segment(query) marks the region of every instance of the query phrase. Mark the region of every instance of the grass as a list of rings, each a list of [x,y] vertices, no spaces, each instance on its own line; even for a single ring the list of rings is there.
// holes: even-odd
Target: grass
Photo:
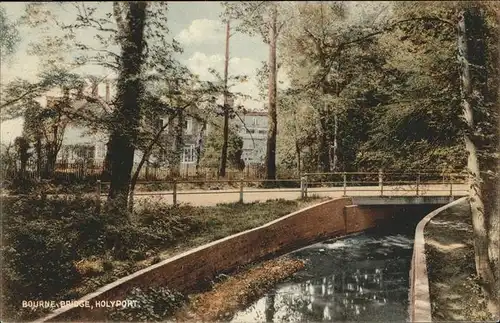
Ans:
[[[5,305],[2,319],[8,318],[13,321],[20,321],[36,319],[49,311],[40,309],[33,311],[21,308],[22,300],[37,299],[58,301],[76,299],[122,277],[189,249],[239,232],[253,228],[320,201],[316,196],[305,200],[269,200],[265,202],[241,204],[237,203],[223,204],[211,207],[196,207],[188,205],[173,206],[156,204],[151,204],[140,210],[131,224],[124,223],[123,215],[103,208],[102,212],[97,212],[94,200],[82,197],[49,199],[43,200],[38,197],[10,197],[3,200],[2,220],[3,230],[2,258],[3,268],[1,304]]]
[[[247,203],[243,204],[237,203],[220,204],[214,207],[199,207],[193,208],[198,211],[196,216],[203,222],[203,230],[195,235],[187,237],[171,248],[166,249],[156,256],[162,260],[193,248],[237,233],[257,227],[298,210],[327,199],[313,196],[303,200],[287,200],[279,199],[262,202]]]
[[[444,211],[427,224],[424,232],[426,243],[426,254],[428,271],[432,318],[437,321],[494,321],[487,309],[486,299],[479,284],[475,269],[473,234],[470,211],[467,205],[461,204]]]

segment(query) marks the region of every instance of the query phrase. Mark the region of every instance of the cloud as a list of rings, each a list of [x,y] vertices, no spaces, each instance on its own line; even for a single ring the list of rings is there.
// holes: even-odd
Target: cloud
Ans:
[[[215,44],[219,42],[224,42],[224,30],[223,26],[221,22],[216,20],[202,19],[196,19],[191,22],[190,26],[186,29],[184,29],[177,35],[176,40],[184,45],[203,44]]]
[[[237,84],[232,87],[233,91],[249,95],[257,100],[246,100],[243,102],[236,102],[243,104],[249,108],[259,108],[263,105],[258,97],[258,90],[255,83],[251,81],[256,78],[256,69],[260,66],[260,62],[247,57],[235,57],[230,58],[229,67],[229,76],[244,75],[248,76],[249,80],[246,82]],[[224,56],[218,54],[210,55],[196,51],[190,58],[185,61],[186,66],[195,74],[199,75],[200,79],[207,81],[215,81],[215,77],[208,72],[209,68],[213,68],[215,70],[223,77],[224,61]]]

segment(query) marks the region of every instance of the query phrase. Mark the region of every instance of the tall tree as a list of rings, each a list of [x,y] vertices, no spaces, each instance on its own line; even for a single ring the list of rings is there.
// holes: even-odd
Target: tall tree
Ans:
[[[231,17],[241,22],[235,30],[252,35],[258,35],[262,37],[265,43],[269,45],[269,51],[268,66],[269,70],[268,89],[268,108],[269,124],[266,157],[266,178],[271,180],[276,179],[276,148],[277,126],[277,56],[277,41],[281,31],[284,26],[287,19],[285,15],[287,4],[283,2],[279,3],[275,1],[262,1],[250,2],[242,1],[240,2],[223,2],[226,16]]]
[[[228,18],[226,22],[225,50],[224,71],[224,77],[223,110],[223,116],[224,120],[223,127],[223,143],[221,151],[220,163],[219,170],[219,176],[225,177],[226,173],[227,155],[228,146],[229,130],[229,122],[230,110],[229,103],[228,80],[229,54],[230,27],[230,19]]]
[[[118,79],[116,100],[118,109],[115,114],[115,124],[121,124],[123,127],[115,127],[110,137],[109,151],[111,162],[111,182],[108,198],[117,201],[120,206],[126,206],[129,193],[129,187],[134,157],[135,145],[138,135],[138,130],[141,113],[140,108],[144,85],[141,81],[141,75],[143,70],[145,41],[144,32],[147,15],[147,2],[138,2],[120,3],[116,2],[113,4],[115,17],[117,23],[121,46],[120,63],[121,67]],[[126,17],[123,16],[122,11],[126,11]]]
[[[496,189],[492,184],[496,178],[488,173],[497,167],[497,158],[490,156],[498,147],[497,122],[491,122],[490,119],[497,120],[497,114],[488,107],[488,90],[487,75],[488,77],[486,26],[484,14],[478,6],[468,6],[459,11],[457,31],[458,35],[458,50],[461,69],[462,100],[463,116],[466,123],[465,136],[465,147],[468,154],[467,167],[470,173],[470,199],[474,237],[475,260],[477,273],[483,282],[490,301],[490,309],[498,313],[497,293],[493,268],[489,255],[488,218],[494,216],[495,203],[488,202],[485,198],[488,192],[484,189]],[[497,195],[492,193],[491,197]]]

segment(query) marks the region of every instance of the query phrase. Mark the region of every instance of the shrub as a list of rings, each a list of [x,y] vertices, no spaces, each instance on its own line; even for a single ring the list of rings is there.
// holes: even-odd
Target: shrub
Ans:
[[[156,251],[173,244],[179,239],[198,230],[201,226],[199,221],[192,216],[184,215],[181,208],[150,206],[137,216],[140,220],[131,224],[123,220],[126,211],[117,213],[115,208],[104,206],[101,213],[97,212],[94,200],[80,197],[68,199],[42,199],[38,197],[4,198],[4,213],[2,219],[4,231],[2,254],[5,274],[3,283],[6,302],[12,305],[20,304],[23,299],[55,299],[59,297],[65,297],[65,293],[89,277],[99,275],[113,267],[113,260],[138,261],[154,255]]]
[[[177,309],[187,302],[187,297],[180,293],[169,289],[165,287],[158,287],[145,290],[138,288],[134,288],[127,299],[135,303],[135,307],[118,308],[110,311],[109,316],[112,320],[123,321],[163,321],[171,317]]]

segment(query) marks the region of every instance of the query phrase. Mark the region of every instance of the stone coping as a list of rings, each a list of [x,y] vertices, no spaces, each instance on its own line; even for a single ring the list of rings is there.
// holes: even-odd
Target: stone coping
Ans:
[[[423,218],[417,225],[415,233],[413,254],[410,273],[409,313],[410,322],[431,322],[432,318],[430,298],[429,283],[425,251],[425,246],[424,229],[428,222],[443,211],[449,208],[464,202],[468,200],[468,197],[463,197],[433,211]]]

